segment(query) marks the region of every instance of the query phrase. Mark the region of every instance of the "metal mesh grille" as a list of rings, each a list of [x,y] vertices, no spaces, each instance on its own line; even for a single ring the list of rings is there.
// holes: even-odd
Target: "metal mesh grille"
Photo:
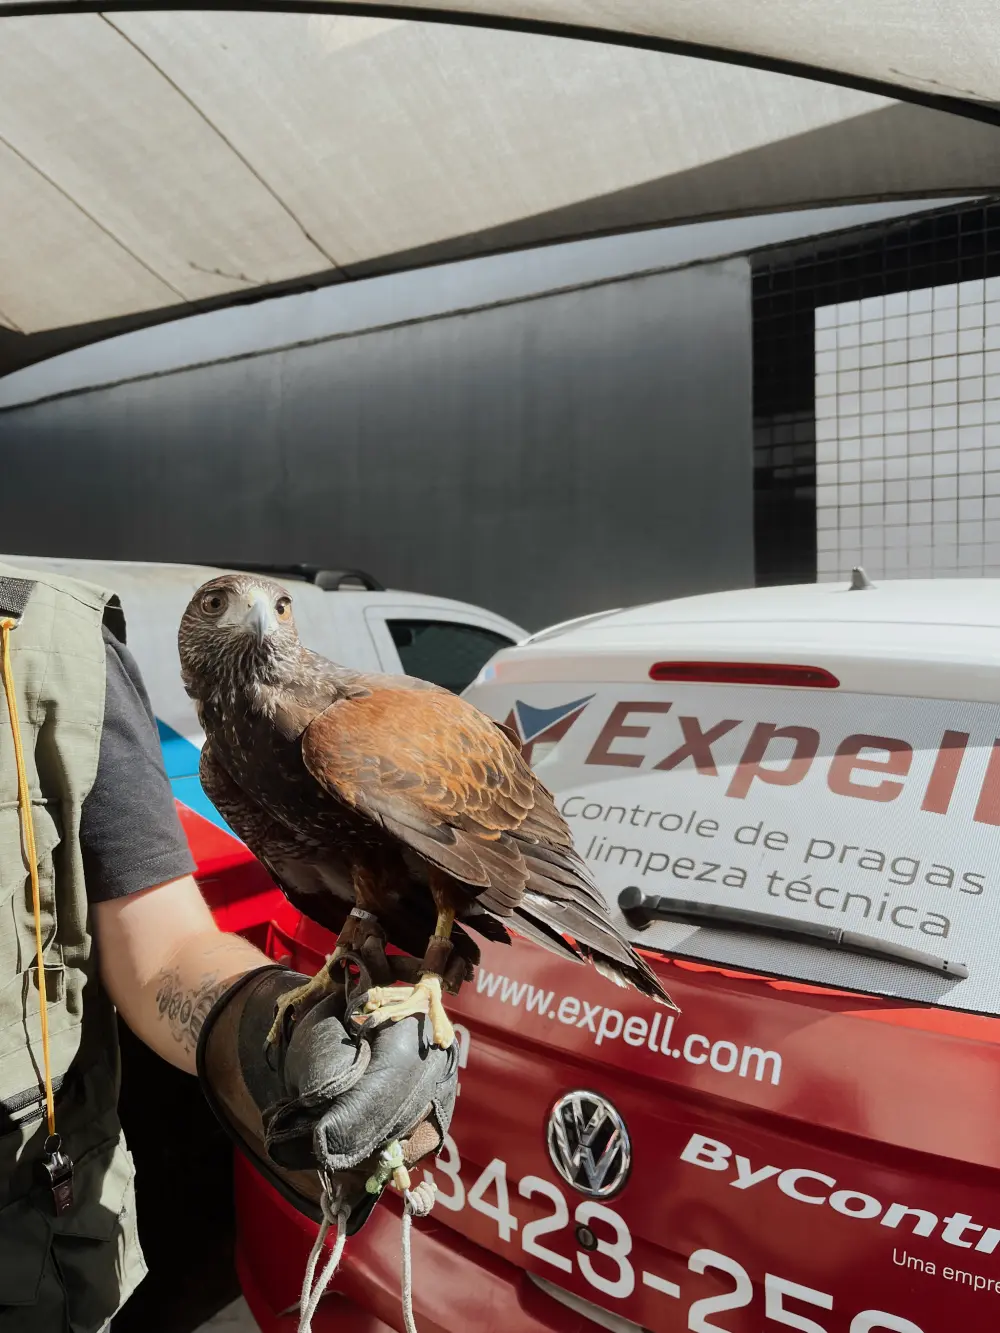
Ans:
[[[853,525],[853,458],[838,474],[825,475],[826,453],[820,461],[820,481],[846,487],[842,501],[838,489],[833,504],[841,533],[836,543],[821,528],[817,560],[817,372],[816,309],[931,288],[946,289],[1000,275],[1000,203],[991,200],[981,206],[953,209],[782,252],[756,257],[753,300],[755,536],[758,585],[811,581],[849,559],[864,558],[866,548],[887,558],[885,526],[895,513],[887,514],[883,462],[886,448],[871,446],[871,458],[856,458],[864,519]],[[907,468],[893,464],[893,483],[908,482]],[[829,443],[830,432],[821,415],[820,453]],[[921,573],[920,569],[899,568],[890,573]],[[838,448],[844,427],[833,427]]]

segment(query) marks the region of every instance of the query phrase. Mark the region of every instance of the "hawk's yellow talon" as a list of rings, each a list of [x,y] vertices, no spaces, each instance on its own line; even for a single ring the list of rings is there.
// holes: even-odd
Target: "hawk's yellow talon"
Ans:
[[[286,1013],[291,1010],[293,1021],[299,1010],[308,1001],[307,1009],[327,995],[334,986],[329,969],[330,959],[326,964],[306,983],[289,991],[280,997],[276,1003],[274,1021],[265,1041],[265,1049],[278,1046],[284,1027]]]
[[[449,1049],[455,1040],[455,1033],[444,1009],[441,996],[441,978],[434,973],[425,973],[414,987],[375,988],[370,992],[365,1007],[365,1015],[374,1015],[395,1022],[413,1015],[423,1015],[428,1019],[432,1036],[432,1044],[443,1049]]]

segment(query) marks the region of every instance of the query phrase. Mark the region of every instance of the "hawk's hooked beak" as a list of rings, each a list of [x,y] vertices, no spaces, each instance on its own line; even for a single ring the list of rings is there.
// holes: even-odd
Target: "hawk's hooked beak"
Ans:
[[[249,605],[248,610],[244,619],[244,623],[248,631],[253,633],[258,643],[262,645],[276,623],[273,611],[267,598],[262,593],[256,593]]]

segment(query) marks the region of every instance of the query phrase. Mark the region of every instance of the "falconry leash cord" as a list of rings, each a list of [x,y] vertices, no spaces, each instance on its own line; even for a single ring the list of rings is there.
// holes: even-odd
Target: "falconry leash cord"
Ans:
[[[324,1171],[320,1171],[322,1221],[306,1265],[298,1308],[299,1322],[297,1333],[312,1333],[312,1320],[336,1273],[344,1251],[347,1237],[348,1210],[342,1206],[340,1186]],[[365,1184],[367,1194],[379,1196],[390,1180],[403,1197],[403,1213],[401,1221],[401,1300],[405,1333],[417,1333],[412,1306],[412,1262],[411,1235],[413,1218],[427,1216],[433,1207],[436,1191],[433,1181],[428,1178],[413,1188],[399,1139],[393,1139],[381,1149],[375,1170]],[[336,1227],[336,1237],[328,1260],[317,1277],[316,1270],[332,1227]],[[355,905],[350,915],[366,920],[377,920],[374,915]]]
[[[312,1333],[312,1320],[338,1268],[346,1244],[348,1213],[340,1204],[340,1190],[325,1174],[321,1172],[322,1192],[320,1201],[323,1219],[306,1265],[299,1305],[299,1323],[297,1333]],[[379,1195],[390,1178],[403,1195],[403,1213],[401,1223],[401,1300],[405,1333],[417,1333],[412,1304],[412,1267],[411,1234],[413,1218],[427,1216],[432,1209],[436,1190],[430,1179],[411,1189],[409,1176],[398,1140],[393,1140],[381,1152],[377,1169],[366,1183],[366,1191]],[[316,1270],[330,1231],[335,1225],[336,1238],[327,1261],[317,1278]]]
[[[64,1152],[56,1127],[47,1005],[47,996],[42,933],[39,877],[30,792],[27,776],[10,652],[10,634],[18,626],[15,620],[6,617],[0,624],[0,663],[12,737],[17,778],[18,800],[24,851],[30,880],[35,937],[46,1111],[48,1135],[44,1145],[42,1163],[47,1176],[57,1215],[68,1211],[73,1201],[73,1162]]]

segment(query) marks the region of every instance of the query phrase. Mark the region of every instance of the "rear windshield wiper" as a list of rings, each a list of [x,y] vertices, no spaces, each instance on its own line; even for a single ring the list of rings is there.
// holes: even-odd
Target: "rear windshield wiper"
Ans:
[[[926,952],[837,927],[801,921],[724,905],[710,904],[644,893],[637,886],[629,886],[618,895],[618,906],[633,929],[645,930],[656,920],[686,923],[713,928],[748,931],[775,937],[809,942],[825,947],[908,964],[958,979],[967,979],[970,970],[964,965],[946,960]]]

